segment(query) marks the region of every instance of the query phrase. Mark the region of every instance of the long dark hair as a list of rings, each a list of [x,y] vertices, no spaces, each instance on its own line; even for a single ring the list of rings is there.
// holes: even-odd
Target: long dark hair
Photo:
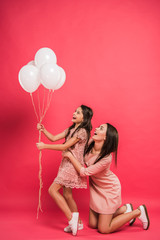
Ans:
[[[73,137],[75,133],[76,132],[77,132],[82,128],[84,128],[86,130],[87,134],[87,142],[85,148],[85,150],[88,143],[88,141],[90,137],[90,133],[92,129],[91,118],[92,120],[93,112],[91,108],[84,105],[79,106],[81,107],[83,116],[83,120],[82,122],[76,129],[72,134],[71,137]],[[70,133],[71,129],[72,129],[75,127],[75,123],[74,123],[69,127],[68,132],[65,138],[65,141]]]
[[[110,124],[109,123],[105,123],[107,124],[106,139],[107,140],[105,140],[100,153],[96,161],[95,162],[95,163],[102,159],[103,158],[111,153],[114,153],[115,159],[115,164],[117,167],[117,157],[118,141],[118,132],[116,128]],[[93,141],[88,147],[85,153],[86,154],[88,154],[94,146],[95,142]]]

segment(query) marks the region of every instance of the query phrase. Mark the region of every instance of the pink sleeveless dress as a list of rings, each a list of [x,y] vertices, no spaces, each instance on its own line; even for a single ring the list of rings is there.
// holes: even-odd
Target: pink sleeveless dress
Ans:
[[[81,177],[72,164],[68,159],[69,158],[64,157],[61,162],[58,172],[57,176],[54,181],[56,183],[69,188],[87,188],[87,177]],[[74,134],[74,137],[80,139],[75,145],[68,149],[68,150],[72,152],[72,153],[75,157],[81,164],[83,167],[84,165],[84,160],[83,153],[84,155],[84,150],[87,140],[87,133],[85,129],[83,128],[82,127],[79,131]],[[75,130],[75,128],[72,128],[69,135],[67,138],[68,141],[70,139],[72,134]]]
[[[94,164],[96,160],[98,155],[96,155],[89,153],[89,154],[85,156],[85,162],[87,166],[87,168],[82,167],[80,171],[80,176],[84,177],[89,176],[90,198],[90,208],[94,211],[101,214],[114,214],[121,204],[121,185],[119,180],[117,176],[110,170],[110,166],[112,161],[112,155],[107,156],[101,159],[101,160]]]

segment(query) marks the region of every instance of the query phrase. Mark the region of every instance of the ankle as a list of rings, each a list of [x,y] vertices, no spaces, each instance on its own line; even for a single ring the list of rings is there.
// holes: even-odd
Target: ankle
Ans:
[[[135,211],[137,212],[137,216],[138,218],[141,214],[141,212],[139,208],[138,207]]]
[[[68,215],[67,219],[69,220],[67,221],[71,221],[72,217],[72,212],[70,215]]]
[[[122,210],[124,214],[127,210],[127,208],[126,203],[123,207],[122,205]]]
[[[81,224],[82,224],[82,220],[79,218],[78,223]]]
[[[76,235],[77,234],[78,226],[79,213],[77,212],[73,212],[72,214],[72,218],[69,222],[69,225],[71,229],[73,235]]]

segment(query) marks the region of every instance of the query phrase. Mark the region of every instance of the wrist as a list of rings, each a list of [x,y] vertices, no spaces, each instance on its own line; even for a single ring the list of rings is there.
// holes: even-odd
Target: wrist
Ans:
[[[47,149],[48,147],[48,145],[46,144],[44,144],[44,149]]]
[[[72,161],[74,158],[74,157],[71,153],[69,157]]]
[[[41,131],[44,133],[46,132],[46,129],[44,128],[43,127]]]

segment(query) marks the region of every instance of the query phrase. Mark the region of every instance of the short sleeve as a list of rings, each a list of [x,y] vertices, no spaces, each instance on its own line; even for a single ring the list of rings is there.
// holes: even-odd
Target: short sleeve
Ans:
[[[83,141],[86,140],[87,140],[87,133],[85,129],[83,128],[79,130],[80,131],[75,132],[73,136]]]

